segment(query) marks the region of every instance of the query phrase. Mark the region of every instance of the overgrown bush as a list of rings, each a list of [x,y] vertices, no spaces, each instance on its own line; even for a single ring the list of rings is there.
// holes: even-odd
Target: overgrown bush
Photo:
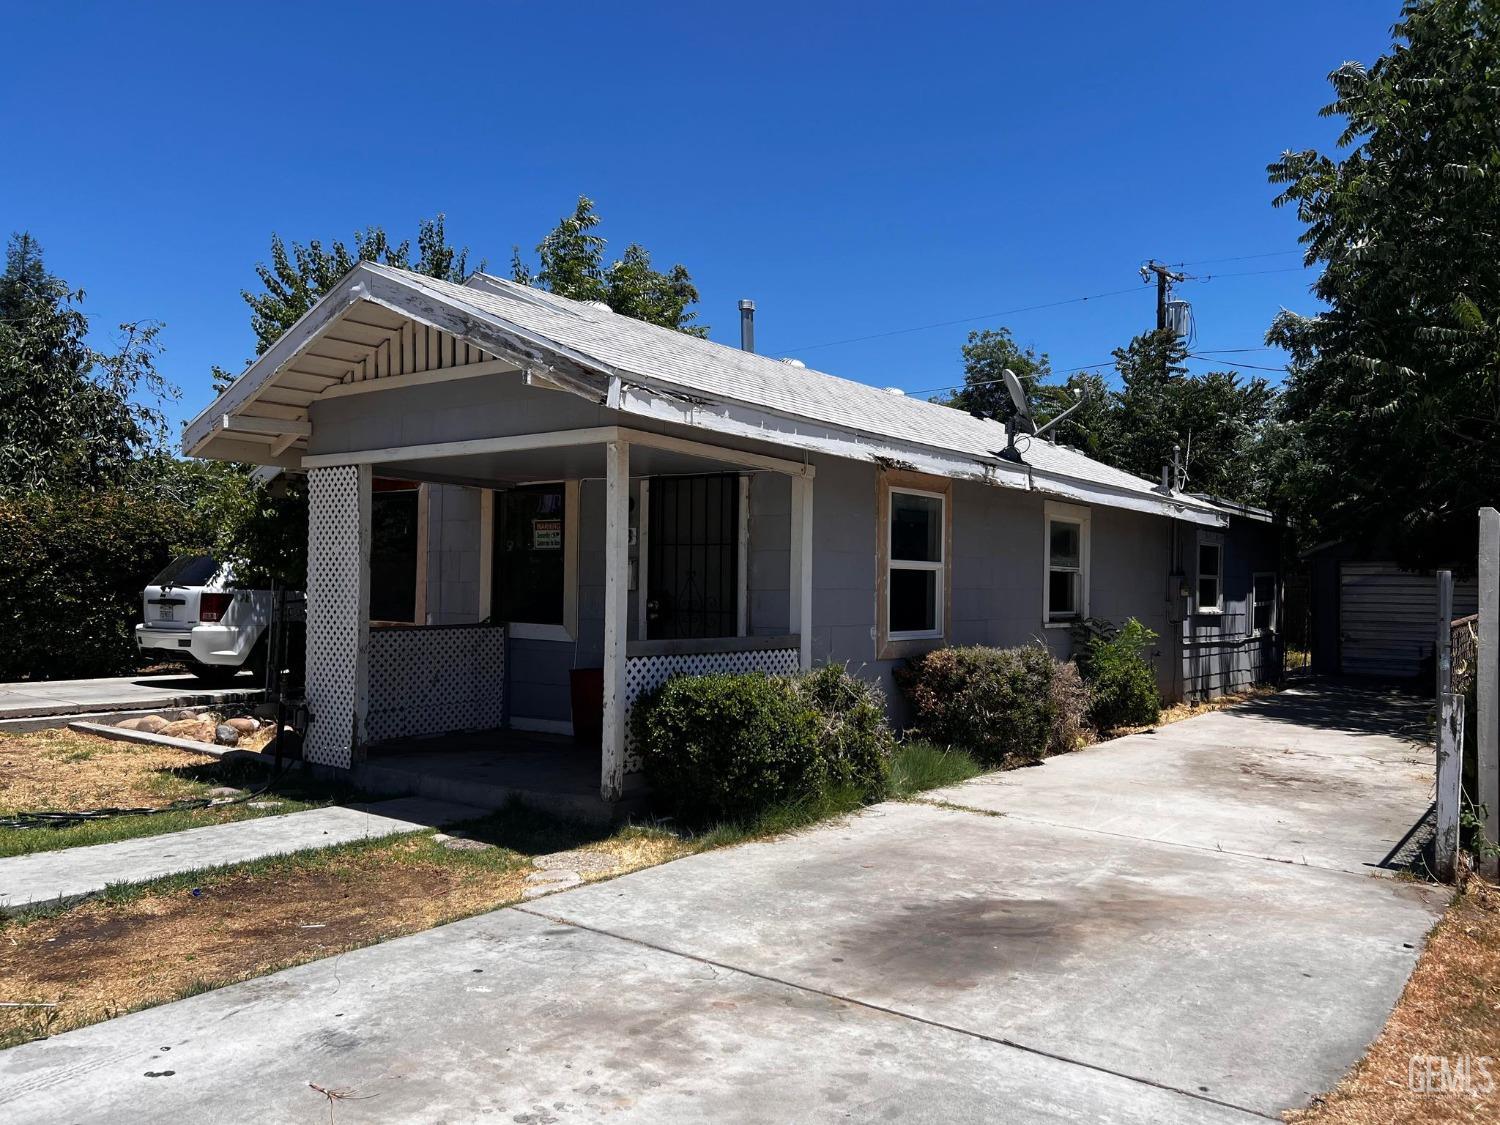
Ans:
[[[632,732],[643,761],[645,775],[659,797],[681,817],[693,823],[752,818],[775,804],[812,797],[834,789],[854,789],[866,800],[882,797],[886,788],[892,740],[878,689],[834,665],[800,677],[774,677],[759,673],[678,676],[638,702],[632,711]]]
[[[1077,748],[1086,699],[1076,672],[1057,662],[1045,648],[1035,644],[1011,649],[972,646],[937,649],[907,662],[895,671],[897,684],[913,710],[915,728],[923,737],[937,743],[966,749],[992,764],[1011,757],[1036,758]]]
[[[1159,719],[1161,702],[1152,652],[1159,635],[1131,617],[1122,626],[1100,619],[1088,619],[1073,626],[1074,659],[1090,693],[1089,722],[1096,730],[1109,730],[1125,726],[1150,725]]]
[[[41,491],[0,498],[0,650],[0,680],[64,678],[121,674],[137,666],[133,627],[140,620],[142,588],[166,563],[181,532],[180,513],[171,505],[120,488],[58,497]]]

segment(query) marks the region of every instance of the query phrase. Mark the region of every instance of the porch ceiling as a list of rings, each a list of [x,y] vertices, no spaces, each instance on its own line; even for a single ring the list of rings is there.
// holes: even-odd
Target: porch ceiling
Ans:
[[[374,464],[375,475],[487,486],[570,479],[602,478],[606,475],[605,443],[499,453],[483,453]],[[630,451],[630,470],[633,477],[679,475],[747,471],[744,466],[734,461],[633,444]]]

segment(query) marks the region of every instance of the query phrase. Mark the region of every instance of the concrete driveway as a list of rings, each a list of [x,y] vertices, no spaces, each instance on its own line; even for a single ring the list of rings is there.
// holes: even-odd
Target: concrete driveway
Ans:
[[[336,1121],[775,1121],[1240,1122],[1263,1120],[1333,1084],[1379,1031],[1447,897],[1438,889],[1393,877],[1387,865],[1427,810],[1431,754],[1404,737],[1421,710],[1362,691],[1298,692],[950,789],[921,804],[887,804],[793,838],[710,853],[234,986],[0,1054],[0,1116],[7,1121],[326,1121],[331,1089]]]

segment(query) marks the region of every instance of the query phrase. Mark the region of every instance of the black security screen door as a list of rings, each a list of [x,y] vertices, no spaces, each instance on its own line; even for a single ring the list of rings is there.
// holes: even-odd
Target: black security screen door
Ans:
[[[647,632],[650,639],[722,637],[738,633],[738,575],[739,481],[735,475],[651,479],[649,489],[647,559]]]

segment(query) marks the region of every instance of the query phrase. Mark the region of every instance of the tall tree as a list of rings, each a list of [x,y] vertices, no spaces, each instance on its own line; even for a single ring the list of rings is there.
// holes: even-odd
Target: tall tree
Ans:
[[[1268,167],[1269,179],[1283,188],[1276,204],[1297,207],[1309,264],[1324,265],[1312,291],[1328,307],[1312,316],[1283,311],[1266,337],[1293,357],[1285,397],[1287,444],[1296,470],[1284,476],[1284,495],[1315,533],[1366,542],[1386,536],[1400,560],[1415,564],[1473,559],[1477,507],[1495,502],[1500,485],[1500,194],[1500,9],[1492,0],[1408,0],[1394,26],[1392,49],[1369,67],[1346,62],[1330,75],[1335,100],[1321,111],[1345,122],[1334,157],[1314,151],[1288,152]]]
[[[1034,415],[1049,404],[1042,384],[1053,375],[1049,357],[1030,346],[1023,348],[1016,343],[1009,328],[1003,326],[997,330],[984,329],[970,332],[961,350],[964,368],[964,385],[945,398],[941,397],[934,400],[956,408],[997,420],[1003,420],[1014,414],[1014,405],[1003,380],[1003,370],[1010,369],[1025,388]]]
[[[664,273],[653,268],[649,252],[638,243],[629,243],[621,259],[607,266],[604,262],[606,239],[594,232],[601,222],[590,199],[580,195],[573,214],[564,216],[536,247],[538,266],[534,272],[521,255],[518,247],[513,248],[512,276],[515,281],[578,300],[603,302],[617,313],[700,337],[707,335],[707,327],[695,324],[698,292],[686,267],[678,263]]]
[[[1185,475],[1188,489],[1234,500],[1259,500],[1263,479],[1256,454],[1275,396],[1265,379],[1255,378],[1243,381],[1233,372],[1211,372],[1195,376],[1187,374],[1185,344],[1171,331],[1154,331],[1137,337],[1113,354],[1122,388],[1116,393],[1114,449],[1110,450],[1112,463],[1139,476],[1154,478],[1175,455]]]
[[[468,247],[454,249],[447,239],[444,214],[438,213],[434,218],[418,220],[417,261],[411,261],[411,240],[394,243],[379,225],[354,231],[350,245],[336,239],[325,245],[321,240],[287,244],[278,233],[271,234],[270,263],[257,263],[255,270],[261,284],[260,291],[242,290],[241,297],[251,309],[251,325],[256,337],[256,355],[264,352],[360,261],[380,262],[447,281],[462,282],[469,274]],[[212,374],[215,391],[222,391],[235,376],[230,371],[214,365]]]
[[[148,322],[122,324],[114,351],[98,351],[88,343],[89,321],[79,306],[85,295],[46,270],[41,245],[27,233],[12,235],[0,284],[0,488],[22,491],[102,487],[123,480],[135,458],[165,440],[164,402],[177,393],[155,370],[159,324]]]

